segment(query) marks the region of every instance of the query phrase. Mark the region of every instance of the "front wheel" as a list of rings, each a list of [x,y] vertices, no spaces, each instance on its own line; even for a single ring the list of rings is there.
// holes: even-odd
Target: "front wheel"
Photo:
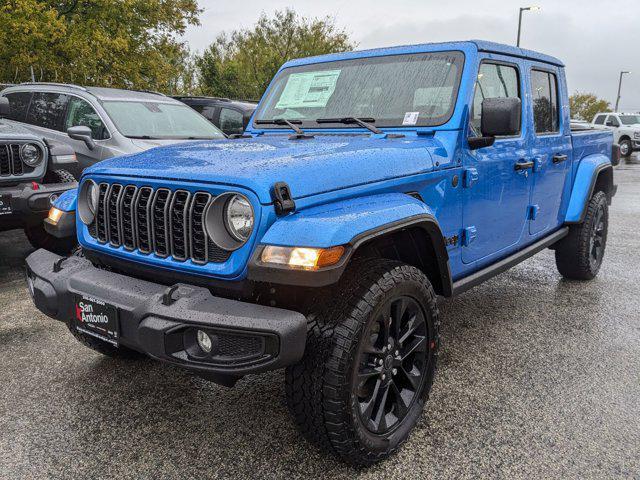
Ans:
[[[369,465],[390,456],[405,442],[420,417],[434,378],[439,344],[439,320],[435,294],[427,277],[418,269],[395,261],[376,259],[357,264],[349,270],[336,288],[330,308],[311,316],[305,355],[301,362],[286,371],[287,403],[304,435],[354,465]]]
[[[555,252],[556,264],[559,271],[565,278],[576,280],[591,280],[597,275],[601,267],[606,247],[608,232],[608,206],[606,193],[599,191],[592,196],[588,204],[584,220],[581,224],[572,225],[568,235],[558,243]]]
[[[631,140],[627,139],[624,139],[619,142],[620,155],[623,157],[628,157],[631,155],[632,151],[632,147]]]
[[[77,244],[77,241],[75,235],[68,238],[58,238],[48,233],[44,228],[43,224],[39,224],[25,227],[25,234],[28,240],[34,248],[42,248],[61,255],[67,255],[74,249]]]

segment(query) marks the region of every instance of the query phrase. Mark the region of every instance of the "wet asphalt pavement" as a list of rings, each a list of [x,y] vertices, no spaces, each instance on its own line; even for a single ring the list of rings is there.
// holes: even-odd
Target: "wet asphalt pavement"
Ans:
[[[63,324],[47,319],[32,306],[23,277],[22,262],[31,249],[20,232],[0,233],[0,479],[56,478],[286,478],[319,477],[328,478],[640,478],[640,160],[615,169],[619,190],[611,211],[610,235],[604,266],[598,278],[588,284],[562,280],[557,272],[551,251],[544,252],[470,292],[441,304],[444,341],[438,375],[423,417],[405,447],[396,456],[368,470],[356,471],[319,452],[299,435],[285,407],[282,372],[243,379],[231,390],[152,361],[117,361],[100,356],[75,342]]]

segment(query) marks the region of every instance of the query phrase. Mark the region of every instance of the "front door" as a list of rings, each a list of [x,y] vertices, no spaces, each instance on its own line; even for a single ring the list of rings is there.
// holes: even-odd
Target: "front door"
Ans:
[[[515,164],[522,163],[526,164],[530,155],[526,139],[528,132],[526,117],[523,110],[520,133],[514,136],[497,138],[493,146],[465,152],[464,164],[465,168],[463,220],[464,224],[462,258],[464,263],[472,263],[517,246],[526,230],[531,180],[531,170],[526,168],[517,169]],[[480,135],[481,109],[482,100],[486,98],[505,97],[522,97],[524,87],[521,64],[513,63],[513,59],[505,59],[496,55],[489,55],[480,65],[470,117],[470,135]]]
[[[530,235],[537,235],[552,230],[561,224],[563,194],[566,188],[572,159],[572,147],[569,120],[560,114],[561,96],[564,86],[558,83],[558,78],[562,78],[558,73],[556,68],[531,64],[530,83],[531,104],[528,114],[532,116],[534,129],[531,133],[532,159],[535,163],[533,170],[533,186],[531,199],[529,231]]]

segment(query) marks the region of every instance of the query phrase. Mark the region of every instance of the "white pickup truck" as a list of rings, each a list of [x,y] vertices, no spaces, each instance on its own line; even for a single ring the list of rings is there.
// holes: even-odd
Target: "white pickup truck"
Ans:
[[[614,137],[614,142],[619,144],[621,156],[628,157],[633,151],[640,151],[640,114],[610,113],[599,113],[593,118],[592,125],[595,128],[612,130]]]

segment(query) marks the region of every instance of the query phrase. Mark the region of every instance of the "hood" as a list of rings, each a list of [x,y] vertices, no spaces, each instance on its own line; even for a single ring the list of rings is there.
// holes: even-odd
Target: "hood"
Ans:
[[[0,139],[4,140],[23,139],[35,139],[39,138],[30,131],[19,124],[18,123],[14,123],[5,119],[0,119]]]
[[[192,142],[157,148],[136,154],[115,158],[101,162],[87,169],[84,173],[104,175],[191,181],[243,187],[252,190],[264,204],[271,203],[271,188],[275,182],[287,182],[295,199],[333,190],[431,171],[433,167],[431,151],[443,145],[432,136],[419,136],[411,134],[404,138],[382,138],[366,135],[335,134],[331,135],[321,134],[312,139],[289,140],[287,135],[272,134],[246,139]]]

